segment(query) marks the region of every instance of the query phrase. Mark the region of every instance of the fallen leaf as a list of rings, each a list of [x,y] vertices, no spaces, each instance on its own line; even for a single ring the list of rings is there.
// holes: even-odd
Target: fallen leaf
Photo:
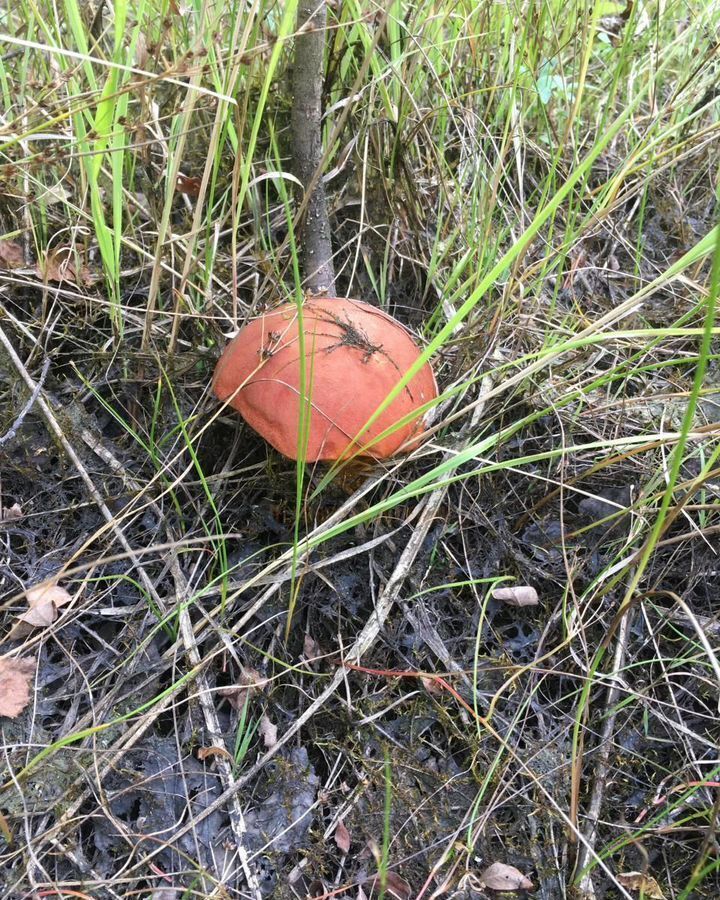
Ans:
[[[24,254],[21,245],[14,241],[10,240],[0,240],[0,268],[12,270],[24,267]]]
[[[200,192],[201,182],[201,177],[191,177],[180,174],[178,174],[176,182],[176,190],[180,193],[184,194],[190,197],[198,197]]]
[[[508,605],[517,607],[534,606],[539,604],[539,599],[536,589],[530,586],[514,586],[512,587],[497,588],[492,591],[492,595],[494,599],[504,602]]]
[[[334,839],[337,846],[343,854],[348,854],[350,849],[351,839],[350,834],[343,821],[344,820],[339,820],[334,833]]]
[[[81,286],[90,283],[91,279],[87,268],[83,266],[77,267],[75,254],[71,247],[58,247],[50,250],[38,260],[36,270],[39,276],[43,281],[64,282],[70,282]]]
[[[287,883],[291,885],[295,884],[302,878],[304,871],[304,867],[299,863],[294,865],[287,877]],[[316,896],[312,889],[313,882],[309,883],[307,891],[307,895],[310,897]],[[324,888],[318,893],[324,893]]]
[[[261,719],[258,730],[262,737],[266,748],[270,749],[277,744],[277,726],[272,723],[267,714],[264,714]]]
[[[227,699],[231,707],[238,711],[242,711],[248,701],[252,691],[248,686],[238,685],[233,685],[217,689],[220,697]]]
[[[512,866],[499,862],[495,862],[488,867],[481,875],[481,880],[484,885],[491,890],[502,891],[533,890],[533,883],[516,868]]]
[[[663,893],[654,877],[640,872],[629,872],[617,875],[617,880],[620,885],[631,890],[644,892],[644,896],[650,900],[666,900]]]
[[[48,584],[42,584],[26,591],[28,610],[18,616],[16,622],[8,636],[8,640],[16,640],[21,639],[32,633],[33,629],[39,627],[48,627],[55,622],[59,614],[58,610],[72,599],[68,591],[58,585]]]
[[[46,626],[52,624],[58,616],[58,609],[71,601],[72,597],[66,589],[55,584],[41,584],[26,591],[26,596],[29,608],[27,612],[18,617],[30,624],[40,626]]]
[[[9,521],[21,518],[23,514],[20,505],[16,502],[10,507],[0,507],[0,521]]]
[[[2,658],[0,662],[0,716],[15,718],[23,711],[30,701],[30,685],[36,670],[37,663],[35,658]]]

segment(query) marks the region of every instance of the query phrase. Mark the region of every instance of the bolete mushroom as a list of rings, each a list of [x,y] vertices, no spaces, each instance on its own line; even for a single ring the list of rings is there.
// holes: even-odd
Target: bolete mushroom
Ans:
[[[421,353],[405,327],[378,308],[357,300],[336,298],[315,298],[306,300],[302,309],[304,341],[306,396],[311,397],[308,441],[304,456],[308,461],[339,460],[354,455],[387,458],[418,445],[423,428],[422,406],[437,396],[437,386],[431,366],[426,363],[368,428],[366,424]],[[299,319],[296,305],[285,304],[249,322],[225,349],[214,372],[213,389],[218,398],[238,410],[247,423],[277,450],[293,460],[298,458],[298,430],[301,413]],[[407,417],[407,421],[376,441],[377,437]]]

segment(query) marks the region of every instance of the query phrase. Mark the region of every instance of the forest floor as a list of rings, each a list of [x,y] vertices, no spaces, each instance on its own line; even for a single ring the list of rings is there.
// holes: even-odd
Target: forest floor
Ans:
[[[371,897],[497,897],[502,877],[514,897],[695,900],[719,897],[720,497],[720,350],[714,316],[718,290],[719,106],[714,48],[720,35],[712,3],[623,6],[606,20],[576,9],[571,30],[542,2],[519,31],[498,4],[474,4],[459,24],[422,5],[387,23],[342,3],[328,53],[327,116],[336,125],[349,97],[356,98],[328,166],[339,294],[380,304],[409,327],[430,354],[442,394],[431,433],[419,449],[390,463],[335,471],[285,460],[211,395],[212,369],[229,336],[260,311],[299,294],[288,166],[287,14],[269,4],[257,21],[169,6],[164,20],[145,11],[127,22],[127,47],[111,40],[123,3],[90,19],[68,0],[52,29],[21,3],[1,29],[28,42],[72,50],[76,57],[6,43],[0,76],[5,108],[0,129],[0,582],[4,618],[0,663],[0,895],[10,898]],[[198,51],[192,29],[211,34],[223,53]],[[582,35],[597,34],[586,59]]]

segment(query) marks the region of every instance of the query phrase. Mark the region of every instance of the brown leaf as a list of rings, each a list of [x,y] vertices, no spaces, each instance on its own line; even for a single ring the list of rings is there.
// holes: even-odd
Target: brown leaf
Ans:
[[[41,626],[51,625],[57,618],[59,608],[70,602],[72,598],[69,592],[59,585],[45,583],[32,588],[26,591],[26,596],[29,608],[27,613],[23,614],[19,617],[30,624]]]
[[[270,749],[277,744],[277,726],[272,723],[267,714],[264,714],[261,719],[258,730],[262,737],[266,748]]]
[[[500,862],[495,862],[488,867],[481,875],[481,880],[484,885],[491,890],[504,891],[533,890],[533,883],[527,878],[516,868]]]
[[[193,177],[177,174],[176,189],[178,192],[194,198],[199,196],[201,185],[201,177]]]
[[[32,633],[33,629],[39,627],[48,627],[55,622],[59,614],[58,610],[72,599],[68,591],[58,585],[48,584],[42,584],[25,591],[29,609],[18,616],[16,622],[8,636],[8,640],[16,640],[21,639]]]
[[[30,701],[30,685],[36,670],[37,662],[35,658],[2,658],[0,662],[0,716],[14,718],[20,714]]]
[[[12,270],[24,267],[24,255],[23,250],[20,244],[11,240],[0,240],[0,269],[5,269]]]
[[[617,880],[620,885],[630,890],[639,891],[643,891],[645,896],[649,900],[666,900],[663,893],[654,877],[640,872],[629,872],[617,875]]]
[[[21,518],[23,514],[20,505],[16,502],[10,507],[0,507],[0,522],[15,520]]]
[[[492,591],[492,595],[494,599],[504,602],[508,605],[517,607],[534,606],[539,604],[539,600],[537,592],[532,586],[513,586],[511,587],[497,588]]]
[[[78,269],[75,252],[69,247],[58,247],[50,250],[42,257],[38,261],[36,268],[38,274],[44,281],[63,282],[70,282],[80,286],[90,284],[91,278],[87,268],[81,265]]]
[[[343,821],[344,820],[339,820],[334,833],[334,839],[337,846],[343,854],[348,854],[350,849],[351,839],[350,834]]]

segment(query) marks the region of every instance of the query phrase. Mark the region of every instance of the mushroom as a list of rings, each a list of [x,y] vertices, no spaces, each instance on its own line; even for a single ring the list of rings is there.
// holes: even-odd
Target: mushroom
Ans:
[[[408,331],[399,322],[377,308],[358,300],[335,298],[313,298],[305,301],[302,310],[304,341],[306,395],[311,397],[306,461],[337,460],[356,455],[382,459],[418,446],[424,426],[421,407],[438,396],[432,367],[426,363],[369,427],[365,426],[421,353]],[[218,398],[238,410],[246,422],[277,450],[291,459],[298,459],[298,430],[301,412],[299,318],[295,303],[279,307],[249,322],[225,349],[214,372],[213,389]],[[407,417],[406,421],[388,434],[383,433]]]

